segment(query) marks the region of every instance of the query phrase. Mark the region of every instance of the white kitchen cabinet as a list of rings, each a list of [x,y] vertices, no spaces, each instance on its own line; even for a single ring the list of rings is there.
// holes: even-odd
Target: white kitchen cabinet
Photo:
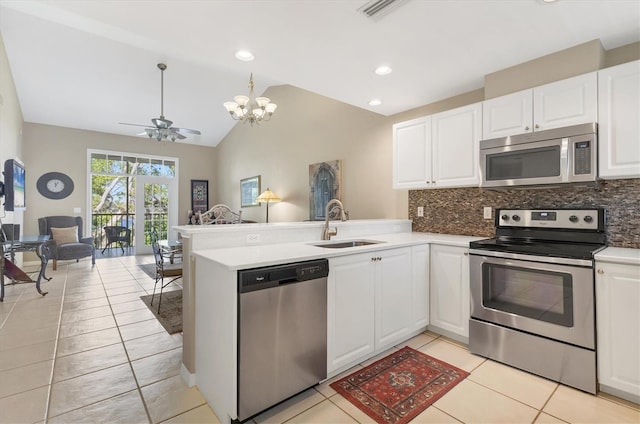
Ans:
[[[477,103],[432,115],[432,186],[436,188],[478,186],[480,183],[479,166],[479,143],[482,136],[482,103]]]
[[[533,127],[533,89],[526,90],[487,100],[483,102],[483,139],[489,139],[523,133],[532,131]]]
[[[376,274],[375,283],[376,290],[375,307],[375,344],[376,350],[388,347],[406,338],[413,328],[413,320],[412,265],[411,248],[400,248],[398,249],[373,252],[373,256]]]
[[[427,244],[417,245],[412,247],[412,278],[413,286],[412,290],[413,294],[413,330],[416,331],[423,329],[429,324],[429,274],[430,246]]]
[[[330,259],[330,273],[328,279],[328,341],[327,346],[328,372],[334,371],[367,358],[371,353],[379,351],[407,338],[413,329],[413,292],[411,248],[405,247],[345,256]]]
[[[431,245],[430,262],[430,328],[433,327],[438,332],[468,343],[470,309],[469,264],[468,248],[444,245]]]
[[[415,189],[478,186],[480,182],[478,168],[479,143],[482,132],[482,103],[477,103],[410,121],[395,124],[393,128],[393,189]]]
[[[328,372],[338,369],[359,359],[374,351],[375,337],[375,317],[374,313],[375,303],[375,267],[371,259],[373,254],[359,254],[333,258],[329,260],[328,293],[328,335],[327,348]]]
[[[431,121],[430,117],[426,117],[395,124],[393,128],[393,189],[414,189],[427,188],[431,179],[431,152],[430,148],[431,126]]]
[[[598,71],[599,121],[599,176],[604,179],[636,178],[640,177],[640,61],[635,61]]]
[[[640,266],[596,261],[596,301],[598,377],[601,390],[640,404]]]
[[[483,139],[488,139],[585,123],[598,122],[598,74],[594,72],[539,86],[534,88],[487,100],[483,102]]]

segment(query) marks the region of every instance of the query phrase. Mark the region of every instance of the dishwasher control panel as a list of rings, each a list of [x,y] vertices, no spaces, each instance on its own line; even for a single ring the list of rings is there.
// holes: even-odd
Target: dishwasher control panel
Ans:
[[[328,260],[324,259],[268,267],[243,270],[238,271],[238,289],[239,293],[265,289],[281,285],[299,282],[327,277],[329,271]]]

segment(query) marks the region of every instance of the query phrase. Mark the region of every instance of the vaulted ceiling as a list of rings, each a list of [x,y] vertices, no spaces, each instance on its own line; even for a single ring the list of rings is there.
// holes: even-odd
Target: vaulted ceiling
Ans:
[[[168,66],[164,76],[164,115],[178,126],[202,130],[202,136],[189,135],[184,142],[215,147],[235,124],[221,104],[239,94],[248,94],[249,73],[253,72],[258,96],[271,85],[289,84],[388,116],[483,86],[483,75],[594,39],[600,39],[606,50],[640,40],[640,0],[559,0],[553,3],[535,0],[401,0],[399,6],[380,17],[370,19],[357,10],[367,2],[363,0],[205,0],[56,1],[0,0],[0,27],[25,121],[135,136],[139,129],[117,124],[123,122],[146,124],[160,115],[160,72],[155,64],[162,62]],[[256,56],[253,62],[241,62],[233,56],[238,49],[248,49]],[[373,70],[382,63],[392,67],[393,73],[378,77]],[[291,105],[279,99],[271,99],[280,106],[276,114],[305,105]],[[367,103],[375,97],[383,104],[373,107]]]

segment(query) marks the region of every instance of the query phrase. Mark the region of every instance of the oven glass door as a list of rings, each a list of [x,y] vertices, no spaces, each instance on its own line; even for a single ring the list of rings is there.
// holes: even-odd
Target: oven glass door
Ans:
[[[526,260],[470,254],[471,317],[481,320],[593,349],[595,345],[595,312],[593,267],[537,262]],[[528,255],[511,255],[526,258]]]
[[[571,273],[536,270],[519,266],[506,265],[491,263],[484,263],[482,267],[482,287],[483,291],[482,302],[484,307],[567,327],[573,327],[574,308],[572,295],[573,285],[573,277]]]

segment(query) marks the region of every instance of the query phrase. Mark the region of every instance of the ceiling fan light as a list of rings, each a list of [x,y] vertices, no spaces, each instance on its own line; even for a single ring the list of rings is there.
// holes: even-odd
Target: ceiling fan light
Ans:
[[[270,114],[274,113],[277,107],[277,105],[273,103],[269,103],[265,108],[265,111]]]
[[[269,104],[270,100],[269,98],[265,97],[257,97],[255,100],[259,107],[263,108]]]
[[[249,97],[243,95],[239,95],[234,97],[234,101],[241,107],[246,106],[250,99],[249,98]]]

